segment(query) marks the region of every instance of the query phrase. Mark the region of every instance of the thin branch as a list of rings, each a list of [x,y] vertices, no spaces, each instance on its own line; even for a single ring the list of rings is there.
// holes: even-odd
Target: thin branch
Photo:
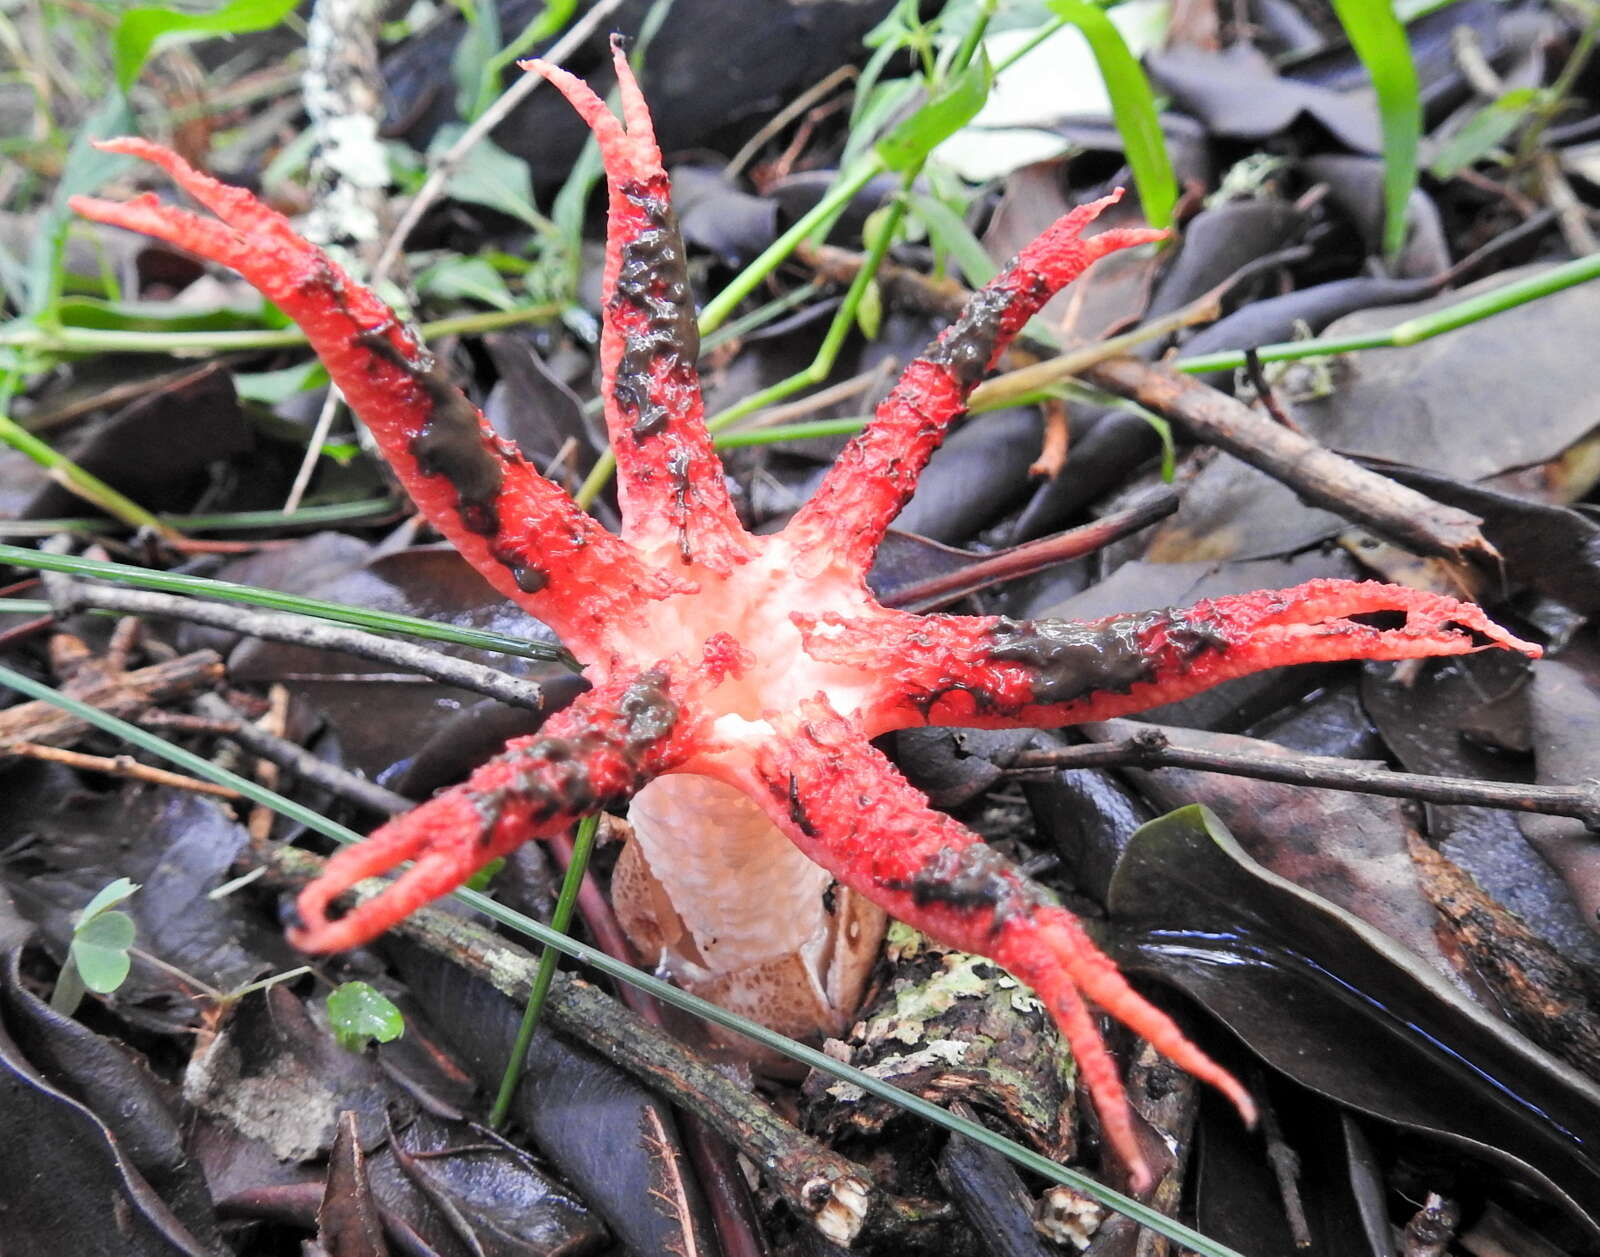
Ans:
[[[506,704],[542,711],[545,700],[538,685],[475,662],[459,659],[413,643],[395,640],[293,614],[248,611],[168,594],[80,582],[52,576],[45,581],[59,616],[80,610],[97,609],[176,619],[283,643],[342,652],[492,697]]]
[[[223,664],[214,651],[202,650],[130,672],[109,674],[100,668],[86,673],[82,681],[74,680],[65,687],[71,697],[113,716],[131,717],[160,702],[214,686],[223,678]],[[40,700],[21,703],[0,711],[0,758],[9,751],[11,742],[69,745],[84,736],[90,725],[51,702]]]
[[[143,764],[127,755],[111,757],[89,754],[26,741],[7,742],[4,749],[7,754],[59,763],[80,770],[184,790],[231,800],[239,798],[239,793],[229,787],[204,781],[185,775]]]
[[[1102,767],[1179,768],[1243,776],[1301,786],[1381,795],[1435,804],[1476,806],[1521,812],[1567,816],[1581,820],[1591,832],[1600,833],[1600,784],[1577,786],[1542,786],[1400,772],[1330,757],[1261,755],[1211,751],[1173,745],[1162,731],[1152,727],[1123,740],[1022,752],[1007,770],[1009,774],[1034,776],[1069,769]]]
[[[371,282],[376,288],[386,278],[403,249],[404,243],[428,209],[442,195],[449,180],[471,149],[488,135],[523,99],[544,81],[539,75],[525,74],[495,100],[435,162],[433,169],[397,224],[372,271]],[[559,66],[620,6],[621,0],[598,0],[545,54],[544,59]]]
[[[924,611],[948,604],[969,593],[1003,581],[1012,580],[1097,551],[1172,514],[1180,504],[1177,492],[1163,486],[1121,511],[1103,517],[1088,524],[994,553],[959,569],[900,587],[883,596],[884,605],[906,610]]]
[[[270,733],[245,717],[218,695],[202,695],[193,703],[194,710],[204,717],[211,731],[232,740],[252,753],[293,773],[302,780],[379,814],[394,815],[410,810],[416,803],[365,778],[321,759],[302,746]],[[139,722],[149,727],[164,723],[156,717]]]
[[[1279,426],[1234,398],[1167,367],[1122,356],[1090,366],[1082,373],[1089,384],[1133,401],[1184,427],[1196,438],[1224,450],[1292,488],[1303,500],[1355,521],[1417,553],[1494,562],[1499,555],[1481,534],[1477,515],[1442,504],[1363,467],[1307,437]]]

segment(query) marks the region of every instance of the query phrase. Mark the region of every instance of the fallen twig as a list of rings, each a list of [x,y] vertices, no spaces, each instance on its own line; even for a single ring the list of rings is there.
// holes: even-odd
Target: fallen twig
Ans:
[[[204,781],[144,764],[126,755],[111,757],[94,755],[26,741],[12,741],[3,746],[7,754],[59,763],[81,770],[228,799],[239,799],[238,792],[229,787]]]
[[[65,693],[93,707],[118,717],[133,717],[159,702],[211,687],[223,680],[222,659],[213,651],[201,650],[130,672],[89,668],[62,687]],[[88,732],[88,724],[47,701],[30,701],[0,711],[0,756],[8,752],[12,743],[32,743],[50,746],[69,746]]]
[[[1360,522],[1381,535],[1419,553],[1457,559],[1497,560],[1498,554],[1479,531],[1480,517],[1442,504],[1367,469],[1303,435],[1278,425],[1230,396],[1167,367],[1122,356],[1086,366],[1082,377],[1093,386],[1135,402],[1183,426],[1200,440],[1220,448],[1291,487],[1307,502]]]
[[[386,815],[396,815],[415,806],[415,802],[345,769],[320,759],[310,751],[294,742],[270,733],[245,717],[218,695],[202,695],[191,706],[204,718],[209,731],[233,740],[254,754],[292,772],[302,780],[365,808]],[[170,722],[164,719],[148,719],[142,722],[148,727]]]
[[[1164,487],[1148,493],[1129,507],[1079,527],[1003,550],[958,570],[899,587],[883,598],[885,605],[912,611],[923,611],[942,606],[979,589],[1036,572],[1046,567],[1093,553],[1172,514],[1180,504],[1177,493]]]
[[[44,582],[59,616],[90,608],[177,619],[278,642],[340,652],[381,663],[536,711],[544,709],[543,693],[537,684],[471,661],[459,659],[419,645],[288,613],[247,611],[175,595],[84,582],[53,575]]]
[[[1593,832],[1600,833],[1600,785],[1572,786],[1543,786],[1399,772],[1357,762],[1317,756],[1284,756],[1210,751],[1173,745],[1162,730],[1151,727],[1123,740],[1021,752],[1006,770],[1007,774],[1032,776],[1061,770],[1099,767],[1180,768],[1256,778],[1302,786],[1374,794],[1436,804],[1473,806],[1575,817]]]

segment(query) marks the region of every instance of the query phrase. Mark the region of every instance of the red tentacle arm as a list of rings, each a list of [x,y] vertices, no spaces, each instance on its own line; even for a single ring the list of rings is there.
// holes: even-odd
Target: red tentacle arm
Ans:
[[[739,523],[704,418],[697,369],[699,338],[683,246],[648,111],[619,42],[613,39],[613,55],[624,113],[620,121],[586,83],[557,67],[535,59],[521,64],[547,78],[568,100],[593,131],[603,159],[609,194],[609,231],[603,279],[604,316],[600,353],[602,388],[610,444],[617,461],[619,498],[624,520],[623,536],[645,553],[723,573],[750,557],[745,532]]]
[[[1016,256],[999,275],[975,295],[957,322],[945,330],[922,356],[911,363],[876,412],[870,425],[845,448],[810,501],[797,512],[786,532],[799,550],[814,552],[864,574],[888,526],[909,499],[924,466],[966,404],[969,395],[1023,327],[1053,295],[1108,252],[1163,239],[1165,231],[1118,227],[1083,240],[1078,233],[1121,195],[1121,191],[1072,210]]]
[[[1537,658],[1541,648],[1515,637],[1488,618],[1480,608],[1451,598],[1392,585],[1324,579],[1281,591],[1264,591],[1200,602],[1191,608],[1121,614],[1090,622],[878,613],[863,618],[795,615],[808,655],[879,675],[881,696],[866,703],[857,715],[870,736],[895,728],[927,724],[996,728],[1022,726],[1053,727],[1129,714],[1186,698],[1231,679],[1286,665],[1354,660],[1398,660],[1464,654],[1497,645]],[[1386,627],[1351,617],[1404,617],[1403,625]]]
[[[1066,1036],[1100,1116],[1106,1139],[1142,1187],[1150,1176],[1138,1148],[1119,1075],[1084,1002],[1090,1000],[1151,1043],[1182,1068],[1222,1090],[1250,1123],[1255,1107],[1240,1083],[1187,1040],[1170,1018],[1134,992],[1072,914],[974,834],[949,817],[928,807],[923,796],[847,721],[818,698],[777,738],[759,747],[738,783],[763,805],[773,820],[807,855],[848,886],[944,944],[990,957],[1035,990]]]
[[[387,459],[421,511],[493,586],[556,630],[576,650],[600,655],[604,625],[649,598],[668,596],[683,584],[644,565],[620,539],[608,533],[488,427],[481,414],[442,374],[402,328],[390,308],[294,231],[285,219],[242,189],[231,188],[193,169],[176,154],[141,139],[123,138],[99,145],[108,151],[137,156],[157,164],[222,221],[204,218],[144,195],[124,204],[74,196],[71,207],[85,217],[156,237],[238,271],[299,325],[356,414],[369,427]]]
[[[466,781],[381,827],[365,840],[333,855],[322,874],[302,891],[297,902],[300,924],[289,932],[292,944],[312,953],[338,951],[368,942],[420,907],[448,893],[484,865],[532,839],[554,836],[587,814],[623,803],[651,779],[680,764],[701,739],[688,686],[674,683],[664,666],[605,684],[551,718],[538,734],[514,740]],[[361,880],[392,871],[409,859],[416,863],[383,892],[337,920],[327,917],[331,903]]]

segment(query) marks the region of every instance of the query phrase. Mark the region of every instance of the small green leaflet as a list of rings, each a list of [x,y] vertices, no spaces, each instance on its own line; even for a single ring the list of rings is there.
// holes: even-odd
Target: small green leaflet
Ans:
[[[877,154],[887,168],[896,171],[908,170],[922,162],[934,148],[974,118],[985,103],[993,82],[993,67],[984,52],[935,96],[897,126],[875,146]]]
[[[218,35],[235,34],[270,29],[296,8],[296,0],[233,0],[208,13],[193,13],[162,6],[131,8],[124,13],[114,35],[114,54],[118,87],[125,93],[135,82],[149,56],[157,45],[198,40]]]
[[[1492,154],[1497,147],[1525,123],[1544,94],[1536,88],[1517,88],[1506,92],[1471,116],[1464,124],[1438,146],[1429,165],[1429,171],[1435,178],[1448,179]]]
[[[1177,181],[1168,155],[1149,81],[1120,32],[1101,8],[1084,0],[1049,0],[1049,8],[1078,28],[1091,49],[1113,106],[1113,115],[1138,192],[1146,220],[1154,227],[1170,227],[1178,195]]]
[[[327,1000],[327,1010],[336,1040],[348,1051],[362,1051],[369,1040],[388,1042],[400,1037],[404,1032],[403,1017],[399,1010],[387,997],[370,985],[361,981],[351,981],[343,984],[330,993]]]

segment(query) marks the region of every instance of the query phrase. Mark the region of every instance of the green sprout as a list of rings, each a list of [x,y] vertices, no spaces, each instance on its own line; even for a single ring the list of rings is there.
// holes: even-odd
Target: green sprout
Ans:
[[[103,995],[115,992],[127,978],[131,965],[129,952],[135,937],[135,923],[129,915],[114,907],[140,889],[139,885],[126,878],[119,878],[100,890],[78,916],[66,959],[60,971],[50,1003],[54,1010],[66,1016],[73,1015],[87,990]]]

